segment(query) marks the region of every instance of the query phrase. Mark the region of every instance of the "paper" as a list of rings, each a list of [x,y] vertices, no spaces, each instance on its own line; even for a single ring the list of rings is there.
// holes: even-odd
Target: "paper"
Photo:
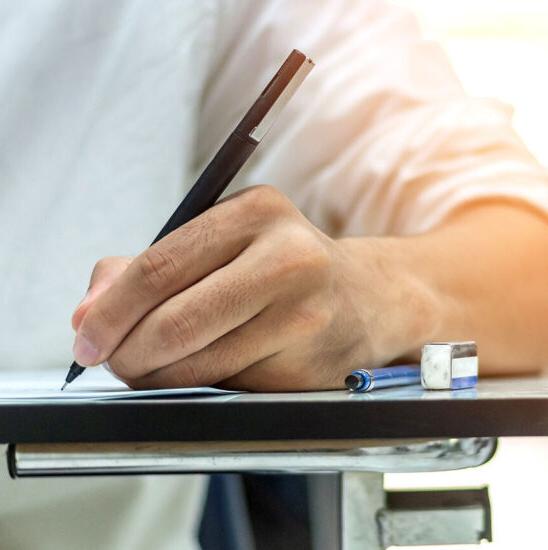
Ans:
[[[60,401],[130,399],[145,398],[211,395],[224,395],[236,392],[209,387],[197,388],[176,388],[152,390],[132,390],[125,384],[115,378],[102,367],[94,367],[88,369],[63,391],[60,391],[68,369],[36,371],[0,371],[0,401]]]

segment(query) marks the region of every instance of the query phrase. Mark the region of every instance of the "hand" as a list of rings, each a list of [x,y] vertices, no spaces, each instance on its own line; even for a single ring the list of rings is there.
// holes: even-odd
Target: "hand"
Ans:
[[[260,186],[232,195],[134,258],[109,258],[99,261],[93,273],[89,293],[73,315],[73,327],[78,330],[74,350],[76,360],[83,365],[95,365],[107,360],[114,373],[134,388],[218,385],[227,388],[269,391],[343,388],[344,377],[355,367],[380,366],[421,342],[416,320],[408,325],[409,315],[398,320],[391,311],[407,309],[406,297],[396,273],[387,273],[383,263],[387,255],[382,239],[332,240],[312,225],[282,194],[270,187]]]

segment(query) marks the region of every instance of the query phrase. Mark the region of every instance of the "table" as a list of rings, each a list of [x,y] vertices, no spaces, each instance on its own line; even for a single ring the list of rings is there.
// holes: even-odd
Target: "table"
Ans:
[[[319,476],[312,491],[316,502],[330,503],[316,508],[316,549],[380,548],[404,535],[398,532],[394,522],[406,522],[401,506],[389,511],[382,485],[382,473],[389,471],[434,471],[476,466],[490,459],[496,447],[496,436],[548,436],[548,376],[481,380],[476,389],[453,391],[424,391],[418,386],[380,390],[364,394],[350,394],[342,391],[268,394],[238,394],[210,397],[76,403],[71,402],[31,404],[0,402],[0,442],[10,444],[10,467],[12,475],[77,475],[147,473],[230,472],[246,471],[332,473],[328,476]],[[456,507],[451,513],[461,513],[460,537],[477,537],[479,521],[485,528],[485,507],[480,503],[470,516],[470,506]],[[452,538],[458,535],[442,529],[434,536]],[[377,532],[384,520],[384,530],[380,542]],[[413,535],[424,542],[425,533]],[[453,520],[437,522],[449,526]],[[470,526],[468,536],[463,524]],[[364,509],[372,510],[365,518]]]

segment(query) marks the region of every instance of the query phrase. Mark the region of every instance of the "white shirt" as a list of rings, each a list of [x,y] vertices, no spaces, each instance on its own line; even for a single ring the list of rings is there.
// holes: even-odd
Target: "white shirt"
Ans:
[[[463,203],[487,198],[522,201],[543,212],[548,212],[547,173],[533,160],[511,129],[509,109],[496,102],[466,97],[437,45],[421,40],[414,19],[403,10],[375,0],[274,0],[156,0],[28,0],[23,3],[0,0],[0,345],[1,368],[29,369],[68,366],[72,357],[71,312],[84,293],[93,264],[102,256],[136,254],[147,246],[206,163],[293,47],[308,53],[317,65],[231,189],[254,183],[270,183],[285,192],[315,225],[332,235],[408,234],[426,231]],[[163,478],[142,478],[0,482],[0,546],[8,548],[71,548],[193,548],[191,528],[197,520],[200,480]],[[59,530],[60,518],[72,512],[73,523]]]

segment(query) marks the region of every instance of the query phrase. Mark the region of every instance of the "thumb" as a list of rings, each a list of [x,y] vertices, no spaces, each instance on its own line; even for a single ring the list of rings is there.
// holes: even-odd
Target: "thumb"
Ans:
[[[77,307],[72,316],[72,328],[76,331],[90,306],[96,299],[101,294],[112,285],[115,280],[125,271],[132,261],[134,257],[127,257],[107,257],[98,261],[93,269],[88,289],[84,297]]]

